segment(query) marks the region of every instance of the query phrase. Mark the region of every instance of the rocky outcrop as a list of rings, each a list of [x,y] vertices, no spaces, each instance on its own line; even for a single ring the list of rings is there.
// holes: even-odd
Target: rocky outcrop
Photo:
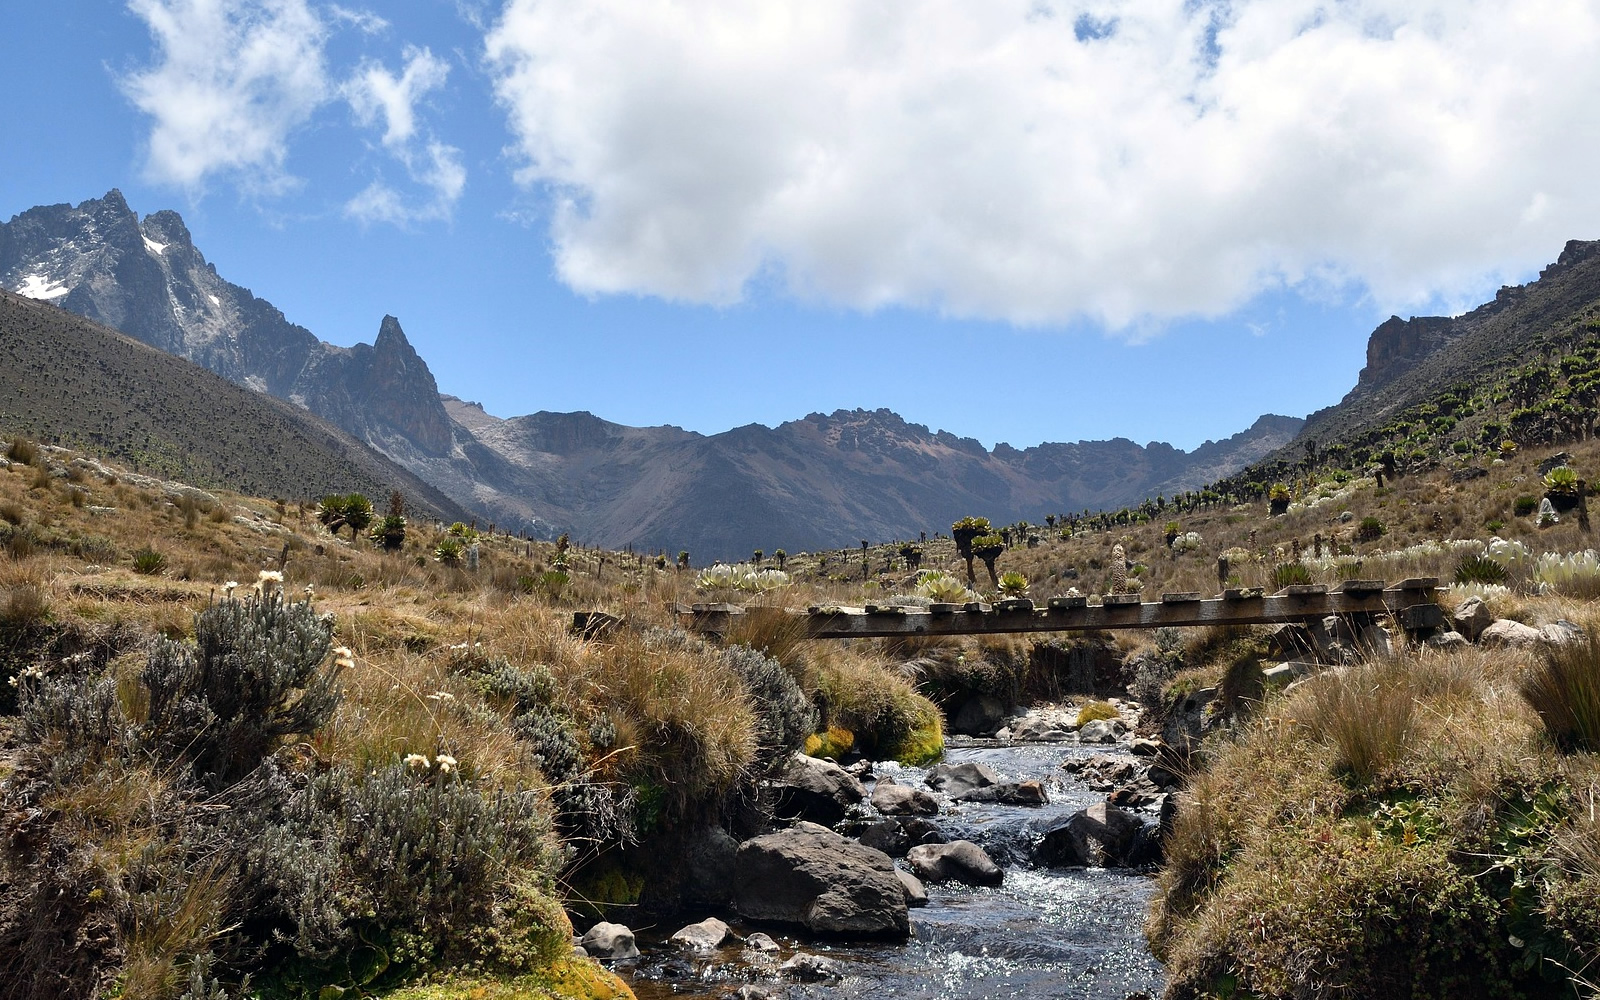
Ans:
[[[886,855],[813,824],[804,824],[742,842],[734,864],[735,909],[744,918],[801,927],[816,934],[905,938],[910,928],[904,887],[895,872],[894,862]]]

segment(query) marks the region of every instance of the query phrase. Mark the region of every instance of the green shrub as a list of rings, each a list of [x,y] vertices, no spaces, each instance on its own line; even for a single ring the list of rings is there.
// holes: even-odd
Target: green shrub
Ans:
[[[287,603],[279,594],[263,598],[223,599],[196,616],[194,645],[166,640],[154,646],[141,678],[148,691],[148,719],[142,739],[171,759],[187,759],[201,784],[216,790],[242,778],[287,737],[309,735],[329,720],[339,700],[337,681],[340,663],[325,667],[331,648],[332,620],[315,615],[308,603]]]
[[[1375,541],[1386,533],[1386,529],[1383,523],[1375,516],[1368,516],[1362,518],[1358,525],[1357,540],[1365,542]]]
[[[341,527],[349,527],[353,536],[367,530],[373,519],[373,508],[370,500],[361,493],[346,494],[331,494],[324,496],[319,503],[317,517],[335,535]]]
[[[1530,495],[1520,495],[1514,499],[1513,508],[1514,516],[1523,517],[1531,515],[1538,509],[1539,503],[1538,499]]]
[[[162,572],[166,566],[166,559],[163,553],[149,547],[139,549],[133,553],[132,560],[135,572],[145,575],[156,575]]]
[[[801,748],[816,725],[816,710],[792,674],[777,660],[744,646],[733,646],[722,652],[722,659],[741,679],[756,710],[759,723],[753,772],[758,776],[767,776],[782,768],[797,749]]]
[[[1285,587],[1293,585],[1307,585],[1313,583],[1313,577],[1310,567],[1299,561],[1279,564],[1274,568],[1272,575],[1273,585],[1277,587]]]
[[[1454,582],[1458,584],[1481,584],[1504,585],[1509,575],[1506,567],[1482,554],[1468,554],[1461,559],[1457,565],[1454,576]]]
[[[454,566],[460,563],[465,551],[465,547],[460,538],[453,536],[446,536],[439,541],[434,550],[435,559],[441,563],[450,566]]]
[[[1521,679],[1519,689],[1523,697],[1539,715],[1547,732],[1558,747],[1567,750],[1600,751],[1600,639],[1593,639],[1560,647],[1551,652],[1544,662],[1530,669]]]
[[[1543,484],[1549,492],[1564,495],[1575,495],[1578,490],[1578,484],[1579,478],[1576,471],[1566,466],[1560,466],[1553,469],[1544,476]]]

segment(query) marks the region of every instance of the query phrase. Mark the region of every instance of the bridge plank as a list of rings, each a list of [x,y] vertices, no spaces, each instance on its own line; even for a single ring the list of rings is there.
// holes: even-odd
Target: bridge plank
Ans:
[[[1438,627],[1444,620],[1432,590],[1394,587],[1383,590],[1348,590],[1265,596],[1242,591],[1217,599],[1077,605],[1074,598],[1056,598],[1048,609],[993,614],[991,607],[978,602],[929,610],[907,608],[898,614],[869,614],[858,608],[818,608],[814,614],[796,614],[812,638],[1023,633],[1285,623],[1313,621],[1329,615],[1397,615],[1406,628]],[[698,605],[681,619],[688,628],[708,631],[725,631],[732,616],[743,612],[734,605]]]

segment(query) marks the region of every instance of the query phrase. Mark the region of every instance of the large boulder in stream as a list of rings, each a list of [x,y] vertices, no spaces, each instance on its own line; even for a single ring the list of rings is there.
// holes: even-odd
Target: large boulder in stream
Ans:
[[[924,845],[913,848],[907,853],[907,861],[919,878],[931,882],[957,881],[974,886],[994,886],[1003,883],[1003,872],[981,847],[969,841],[959,840],[946,844]]]
[[[859,780],[837,764],[796,753],[784,770],[772,783],[778,813],[784,816],[795,817],[829,826],[841,821],[850,807],[859,803],[867,793]]]
[[[740,845],[734,864],[735,910],[745,918],[798,926],[818,934],[905,938],[910,930],[905,890],[890,857],[814,824],[802,823],[795,827],[747,840]]]
[[[1106,803],[1097,803],[1048,828],[1036,852],[1037,859],[1046,866],[1134,867],[1158,860],[1159,835],[1137,815]]]

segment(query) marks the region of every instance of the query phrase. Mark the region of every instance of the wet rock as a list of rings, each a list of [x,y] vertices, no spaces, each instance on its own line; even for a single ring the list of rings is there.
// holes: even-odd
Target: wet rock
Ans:
[[[874,775],[873,763],[868,760],[861,760],[844,767],[847,773],[861,781],[873,780]]]
[[[998,699],[988,695],[977,694],[968,698],[955,713],[951,721],[951,727],[955,732],[968,735],[989,735],[999,729],[1006,719],[1007,713],[1007,706]]]
[[[782,964],[780,970],[784,977],[795,981],[808,982],[834,981],[842,978],[842,971],[836,962],[825,957],[806,953],[798,953]]]
[[[1002,784],[1005,780],[1000,774],[986,765],[975,762],[966,762],[954,765],[940,764],[930,769],[925,780],[928,785],[955,798],[974,789]]]
[[[787,994],[780,988],[747,984],[740,987],[728,996],[733,1000],[782,1000]]]
[[[1484,631],[1493,623],[1494,617],[1483,600],[1477,597],[1471,597],[1458,604],[1454,612],[1449,617],[1456,630],[1469,641],[1476,642]]]
[[[868,936],[906,937],[910,928],[903,888],[896,874],[893,861],[885,854],[814,825],[806,824],[747,840],[739,847],[734,866],[735,889],[734,904],[738,913],[747,918],[797,925],[817,933]]]
[[[591,957],[585,948],[580,945],[574,945],[572,948],[572,957],[577,958],[587,958]]]
[[[1071,730],[1059,719],[1046,716],[1029,715],[1010,726],[1010,738],[1013,742],[1030,743],[1055,743],[1071,741]]]
[[[955,797],[956,801],[969,802],[988,802],[1027,807],[1035,807],[1047,804],[1049,800],[1044,786],[1039,781],[1025,781],[1016,783],[1007,783],[974,789]]]
[[[727,924],[717,918],[708,918],[697,923],[685,926],[671,936],[670,942],[681,949],[698,954],[706,954],[713,953],[725,943],[731,934]]]
[[[914,817],[901,820],[901,828],[907,837],[911,847],[929,844],[942,844],[948,842],[948,838],[938,826],[930,820],[920,817]]]
[[[866,793],[860,781],[836,764],[797,753],[772,786],[776,794],[778,813],[784,816],[798,817],[825,825],[831,825],[840,821],[851,806],[859,803]]]
[[[1542,641],[1543,637],[1538,629],[1507,619],[1502,619],[1494,622],[1485,629],[1478,640],[1484,648],[1498,648],[1529,649]]]
[[[779,950],[779,945],[772,937],[763,932],[756,932],[749,935],[744,942],[744,949],[765,953],[771,953]]]
[[[999,885],[1003,880],[1003,872],[978,845],[966,840],[959,840],[948,844],[924,845],[913,848],[907,853],[907,860],[917,877],[930,882],[958,881],[968,885],[981,886]]]
[[[1140,782],[1119,787],[1112,791],[1108,800],[1112,805],[1125,809],[1141,809],[1159,805],[1163,797],[1150,782]]]
[[[1117,732],[1115,724],[1112,720],[1094,720],[1087,723],[1080,728],[1078,734],[1080,742],[1086,744],[1110,744],[1115,742],[1117,738]]]
[[[1183,776],[1174,764],[1170,763],[1164,759],[1152,764],[1146,773],[1146,778],[1159,789],[1169,789],[1179,786],[1183,783]]]
[[[1158,757],[1162,752],[1165,746],[1161,741],[1145,737],[1138,737],[1130,741],[1129,749],[1133,754],[1143,757]]]
[[[889,819],[867,826],[858,837],[861,844],[884,853],[894,858],[904,857],[912,844],[899,822],[893,819]]]
[[[1136,815],[1105,803],[1098,803],[1047,829],[1036,854],[1042,864],[1054,867],[1080,865],[1091,867],[1124,867],[1142,864],[1152,859],[1144,822]]]
[[[871,797],[871,805],[884,815],[933,815],[939,811],[939,801],[927,792],[894,782],[891,778],[884,777],[878,780]]]
[[[624,925],[602,921],[596,924],[583,935],[580,945],[589,956],[600,959],[619,960],[629,960],[638,958],[640,954],[635,941],[634,933]]]
[[[684,892],[686,902],[720,906],[725,904],[732,895],[730,876],[733,861],[739,842],[720,827],[710,827],[702,832],[690,845],[685,858],[686,883]]]
[[[904,888],[908,907],[915,908],[928,906],[928,896],[925,888],[920,880],[910,873],[896,868],[896,873]]]

